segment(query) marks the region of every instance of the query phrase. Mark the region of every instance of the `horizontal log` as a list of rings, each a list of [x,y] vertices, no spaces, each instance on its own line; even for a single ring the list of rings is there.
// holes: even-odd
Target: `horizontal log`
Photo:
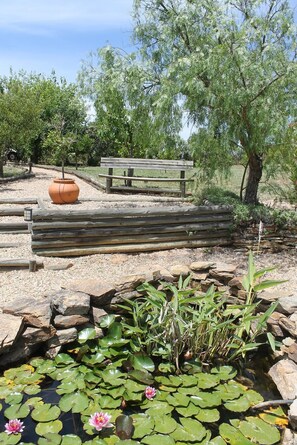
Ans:
[[[231,206],[205,206],[183,205],[182,206],[158,207],[116,208],[110,208],[86,210],[60,210],[62,211],[53,210],[33,209],[33,222],[42,220],[63,221],[72,219],[75,220],[93,220],[105,218],[110,219],[117,217],[137,216],[141,217],[146,216],[160,216],[167,215],[171,216],[182,215],[202,215],[231,213]]]
[[[16,233],[23,232],[29,232],[28,227],[28,223],[24,222],[14,223],[16,222],[8,222],[4,223],[0,223],[0,231],[1,233],[10,232],[18,232]]]
[[[144,233],[148,234],[161,233],[170,233],[204,231],[210,232],[214,230],[223,229],[230,229],[231,226],[230,221],[220,222],[215,221],[211,224],[207,223],[203,224],[203,223],[198,224],[194,223],[170,225],[142,225],[138,227],[122,226],[95,228],[83,228],[75,230],[68,229],[60,231],[56,229],[44,231],[33,230],[32,240],[57,239],[71,237],[81,237],[119,236],[127,234],[139,234]]]
[[[0,248],[15,248],[20,246],[20,243],[0,243]]]
[[[33,223],[32,228],[34,234],[38,232],[44,233],[47,230],[89,229],[100,228],[123,227],[137,227],[157,225],[166,225],[171,226],[183,224],[204,223],[216,223],[225,222],[232,223],[232,218],[230,214],[214,215],[202,215],[194,218],[190,215],[168,216],[161,217],[159,216],[155,217],[131,218],[124,218],[104,219],[97,221],[49,221],[38,221]]]
[[[210,240],[190,240],[171,242],[134,244],[101,246],[97,247],[72,248],[56,249],[44,249],[36,250],[36,254],[47,257],[58,257],[79,256],[95,254],[124,253],[132,253],[148,251],[153,251],[166,250],[180,248],[193,248],[217,246],[223,246],[230,245],[230,239],[223,239],[217,238]]]
[[[122,158],[106,157],[102,157],[100,161],[100,167],[117,168],[129,168],[152,169],[177,170],[181,170],[192,169],[194,165],[193,161],[177,160],[168,160],[152,159],[130,158]]]
[[[24,216],[24,208],[16,207],[0,207],[0,216]]]
[[[33,260],[15,259],[1,259],[0,262],[0,268],[12,268],[10,267],[17,268],[29,268],[30,262]],[[34,260],[32,261],[36,261],[36,267],[39,268],[43,268],[44,266],[43,262],[38,260]]]
[[[37,204],[37,198],[1,198],[0,200],[0,204]]]
[[[128,176],[116,175],[100,174],[97,176],[101,177],[113,179],[118,179],[138,181],[155,182],[186,182],[193,181],[195,180],[191,178],[187,179],[175,178],[170,178],[150,177]]]
[[[147,194],[145,193],[154,194],[158,194],[177,195],[181,196],[181,192],[180,189],[174,189],[155,187],[156,188],[149,187],[119,186],[114,186],[110,187],[110,189],[112,193],[113,192],[128,193],[126,192],[137,194]]]
[[[55,240],[51,239],[51,240],[46,239],[42,240],[32,240],[31,246],[33,250],[40,247],[47,247],[52,248],[56,247],[75,246],[79,247],[86,246],[94,246],[115,244],[119,245],[124,244],[139,244],[144,242],[148,243],[169,242],[200,239],[227,238],[231,235],[227,230],[218,230],[211,233],[201,232],[195,232],[189,233],[185,232],[177,233],[153,234],[141,234],[129,235],[106,237],[78,238],[80,237],[72,238],[60,238]]]

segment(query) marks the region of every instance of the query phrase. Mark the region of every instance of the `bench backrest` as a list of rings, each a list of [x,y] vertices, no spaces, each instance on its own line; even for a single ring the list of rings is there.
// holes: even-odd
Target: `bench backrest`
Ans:
[[[193,168],[193,161],[177,160],[167,160],[151,159],[129,158],[101,157],[100,167],[117,168],[130,168],[149,169],[180,170],[185,170]]]

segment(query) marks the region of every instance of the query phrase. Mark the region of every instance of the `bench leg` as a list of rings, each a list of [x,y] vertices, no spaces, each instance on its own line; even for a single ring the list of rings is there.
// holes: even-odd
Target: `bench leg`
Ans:
[[[106,193],[109,194],[111,193],[112,182],[112,178],[106,178]],[[109,168],[108,170],[108,174],[112,176],[113,174],[113,168]]]
[[[186,195],[186,181],[181,181],[180,184],[180,189],[181,197],[185,197]],[[185,171],[180,171],[180,179],[185,179]]]
[[[132,168],[128,168],[127,175],[127,177],[131,178],[132,176],[133,178],[134,173],[134,169]],[[132,181],[131,179],[127,179],[126,184],[128,187],[132,187]]]

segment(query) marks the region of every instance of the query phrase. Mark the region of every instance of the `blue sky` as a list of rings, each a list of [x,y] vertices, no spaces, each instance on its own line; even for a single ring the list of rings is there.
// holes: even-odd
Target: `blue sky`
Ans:
[[[28,72],[42,73],[48,76],[54,68],[57,75],[65,77],[69,81],[75,81],[83,59],[87,58],[89,53],[107,44],[124,49],[128,51],[132,50],[131,39],[132,22],[131,15],[133,0],[2,0],[1,4],[0,25],[0,76],[9,74],[10,67],[16,72],[22,69]]]

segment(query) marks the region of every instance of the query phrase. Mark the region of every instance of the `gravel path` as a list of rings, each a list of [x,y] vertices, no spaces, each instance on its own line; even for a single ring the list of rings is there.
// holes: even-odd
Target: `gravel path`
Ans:
[[[7,303],[24,297],[45,298],[69,283],[71,280],[95,278],[102,279],[112,283],[119,281],[122,277],[131,274],[156,270],[159,266],[163,268],[169,268],[175,265],[189,265],[192,261],[209,260],[216,262],[236,263],[242,271],[246,271],[247,259],[247,253],[237,252],[230,248],[198,249],[177,249],[166,251],[136,254],[104,254],[78,257],[74,258],[58,258],[40,257],[33,254],[30,247],[30,234],[0,234],[0,243],[16,243],[17,247],[0,248],[0,259],[35,259],[44,262],[44,268],[35,273],[31,273],[26,270],[0,272],[0,308]],[[70,209],[93,209],[101,207],[132,206],[156,206],[172,204],[172,200],[163,200],[160,204],[160,199],[154,196],[134,195],[108,195],[76,177],[80,190],[80,201],[76,204],[66,206]],[[0,199],[23,198],[41,198],[47,208],[54,208],[58,210],[61,206],[52,204],[47,194],[47,190],[52,178],[57,177],[59,173],[46,169],[34,168],[35,178],[28,180],[21,180],[0,185]],[[257,267],[276,266],[277,270],[269,275],[273,278],[288,280],[288,282],[281,285],[276,288],[279,295],[291,293],[297,293],[297,251],[288,253],[268,254],[258,255],[255,259]],[[2,217],[0,222],[11,221],[23,221],[23,217]],[[69,266],[66,270],[50,270],[52,266],[62,267]],[[175,205],[180,205],[173,199]]]

